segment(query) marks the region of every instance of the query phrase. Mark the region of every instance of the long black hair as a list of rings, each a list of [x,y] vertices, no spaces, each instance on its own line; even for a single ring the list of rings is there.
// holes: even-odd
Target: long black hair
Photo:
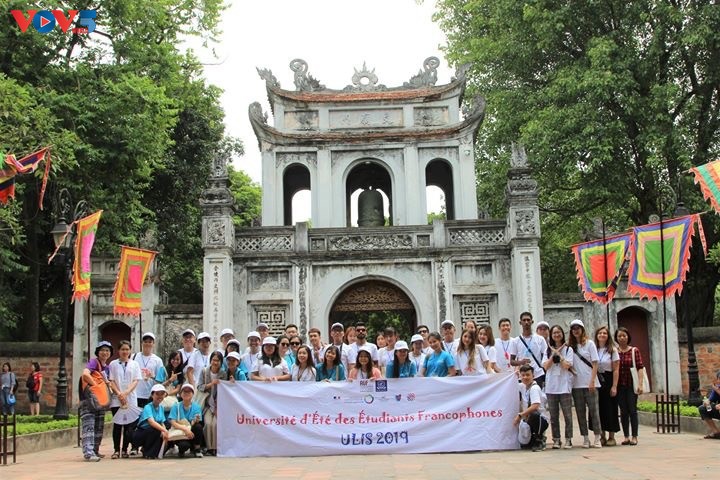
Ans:
[[[335,358],[331,367],[336,367],[341,363],[340,352],[337,346],[331,345],[326,348],[325,353],[322,361],[318,367],[324,377],[327,377],[329,374],[327,367],[326,356],[328,351],[332,349],[335,353]]]
[[[183,374],[184,365],[181,354],[177,351],[174,351],[169,354],[166,370],[168,378],[174,373],[178,374],[177,375],[177,381],[179,385],[184,384],[184,372]],[[174,367],[171,362],[179,355],[181,360],[177,367]]]

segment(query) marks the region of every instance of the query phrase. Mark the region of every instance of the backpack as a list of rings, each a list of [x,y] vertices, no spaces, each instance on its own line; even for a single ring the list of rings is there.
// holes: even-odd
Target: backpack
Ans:
[[[26,386],[28,390],[29,391],[33,391],[35,386],[34,376],[34,372],[31,372],[28,376],[28,377],[26,381]]]

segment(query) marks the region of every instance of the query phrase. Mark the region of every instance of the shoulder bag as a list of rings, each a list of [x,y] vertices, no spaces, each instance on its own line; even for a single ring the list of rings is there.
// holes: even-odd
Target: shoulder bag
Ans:
[[[98,369],[91,372],[91,376],[95,385],[91,385],[81,378],[81,387],[83,399],[87,401],[89,408],[94,411],[106,410],[110,407],[112,395],[109,386],[107,385],[105,377],[100,369],[99,361],[98,364]]]
[[[633,390],[636,395],[638,393],[638,389],[639,379],[638,381],[639,374],[638,370],[636,366],[635,355],[636,347],[632,347],[631,351],[632,359],[632,366],[630,369],[630,371],[633,383]],[[647,393],[650,392],[650,388],[649,381],[646,370],[643,367],[643,383],[642,385],[643,393]]]

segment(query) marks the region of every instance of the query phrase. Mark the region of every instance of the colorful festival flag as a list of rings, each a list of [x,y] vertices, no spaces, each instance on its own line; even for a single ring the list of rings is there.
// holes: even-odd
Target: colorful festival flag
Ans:
[[[77,234],[75,244],[75,253],[73,271],[73,281],[74,289],[72,301],[79,300],[88,299],[90,294],[90,288],[91,266],[90,257],[102,211],[102,209],[77,221]]]
[[[632,295],[636,295],[650,299],[663,299],[663,294],[669,297],[681,293],[689,266],[691,239],[694,233],[696,223],[701,222],[699,214],[695,214],[667,220],[662,223],[662,239],[661,235],[661,224],[657,223],[634,227],[635,240],[634,253],[631,258],[628,277],[628,292]]]
[[[43,181],[39,195],[39,207],[41,210],[49,172],[51,160],[49,146],[24,157],[18,160],[11,154],[6,156],[4,165],[0,165],[0,203],[5,204],[15,196],[15,175],[22,174],[31,173],[35,171],[40,163],[45,160],[45,169],[43,177]]]
[[[694,174],[694,180],[695,184],[699,184],[700,188],[705,200],[709,200],[716,212],[720,214],[720,160],[715,160],[704,165],[692,168],[688,170]]]
[[[113,311],[113,315],[120,315],[139,316],[141,313],[142,301],[142,290],[147,274],[157,252],[124,246],[122,246],[121,257],[118,270],[118,274],[113,295],[114,304]]]
[[[622,268],[629,251],[631,251],[633,242],[631,232],[620,235],[614,236],[599,240],[579,244],[572,247],[575,260],[578,282],[587,301],[594,301],[605,304],[611,301],[616,291],[618,279],[622,273]]]

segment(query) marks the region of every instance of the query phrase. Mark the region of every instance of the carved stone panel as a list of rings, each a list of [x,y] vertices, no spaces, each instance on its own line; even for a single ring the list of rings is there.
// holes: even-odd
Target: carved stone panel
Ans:
[[[394,285],[384,282],[371,280],[360,283],[351,286],[343,292],[332,307],[332,312],[337,312],[341,311],[348,312],[359,311],[414,310],[414,306],[411,301],[403,291]]]
[[[359,235],[337,236],[329,237],[329,250],[336,251],[380,250],[389,249],[409,249],[413,248],[411,235],[396,234],[398,235]]]
[[[293,251],[293,237],[290,235],[268,235],[266,236],[238,236],[236,239],[236,247],[235,251],[238,253],[243,253],[256,251],[273,252],[289,252]]]
[[[293,164],[297,163],[308,166],[316,166],[317,162],[317,154],[314,152],[301,152],[297,153],[276,153],[276,168],[281,169]]]
[[[382,128],[403,127],[403,111],[398,107],[393,109],[374,109],[352,110],[331,110],[329,116],[329,124],[331,129],[369,129]]]
[[[459,301],[461,323],[463,327],[468,320],[473,320],[477,324],[483,324],[490,323],[490,306],[489,302],[479,301]]]
[[[478,263],[474,264],[460,264],[454,265],[454,283],[457,285],[487,285],[493,283],[493,273],[492,264],[486,263]]]
[[[214,218],[207,221],[207,227],[206,244],[214,246],[222,246],[227,244],[226,238],[227,234],[227,229],[225,220],[221,218]]]
[[[449,124],[449,112],[447,107],[416,107],[413,112],[415,126],[437,126]]]
[[[303,111],[286,111],[284,115],[284,128],[287,130],[297,130],[301,131],[316,130],[319,128],[319,118],[318,111],[312,110],[307,110]]]
[[[249,287],[250,291],[290,291],[290,272],[286,269],[282,270],[251,270],[249,273]]]
[[[454,228],[449,230],[450,245],[457,246],[501,245],[505,243],[505,232],[504,228]]]
[[[517,232],[518,236],[538,236],[538,230],[534,210],[530,209],[524,209],[514,211],[514,220],[516,224]]]
[[[283,334],[286,323],[286,319],[289,318],[289,305],[285,304],[253,304],[252,307],[253,318],[250,327],[255,330],[259,323],[267,323],[269,330],[269,335],[276,336]]]

